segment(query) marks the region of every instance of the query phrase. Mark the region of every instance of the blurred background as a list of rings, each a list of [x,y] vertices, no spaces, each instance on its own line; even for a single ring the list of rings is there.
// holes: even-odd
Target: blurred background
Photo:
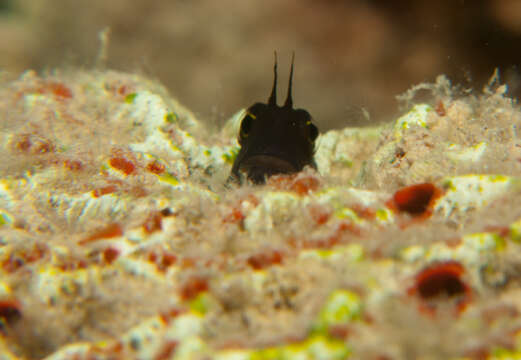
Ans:
[[[257,101],[266,101],[271,90],[274,49],[279,53],[279,95],[279,103],[284,100],[292,50],[296,52],[294,86],[294,104],[311,112],[322,131],[352,125],[360,126],[390,119],[399,111],[395,96],[417,83],[434,81],[437,75],[446,74],[456,83],[480,90],[492,74],[495,67],[499,67],[502,81],[509,85],[509,94],[517,98],[521,92],[521,77],[519,71],[521,48],[521,0],[321,0],[265,0],[261,1],[225,0],[0,0],[0,68],[16,75],[27,69],[42,71],[64,66],[95,67],[100,48],[99,32],[110,28],[107,67],[120,70],[138,72],[157,79],[167,86],[172,94],[210,125],[220,126],[236,111]],[[362,115],[363,108],[369,113],[370,119]]]

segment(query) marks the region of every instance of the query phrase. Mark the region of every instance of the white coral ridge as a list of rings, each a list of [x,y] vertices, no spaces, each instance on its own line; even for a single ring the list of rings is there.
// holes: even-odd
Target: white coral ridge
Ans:
[[[479,161],[487,149],[487,144],[484,142],[480,142],[474,146],[467,148],[463,148],[459,145],[455,144],[451,144],[448,149],[449,150],[447,154],[452,160],[462,162],[473,162],[475,163]]]
[[[395,137],[400,138],[403,130],[409,129],[414,125],[423,127],[427,127],[427,120],[428,114],[432,111],[432,107],[426,104],[419,104],[414,106],[411,110],[397,120],[395,124]]]
[[[453,177],[445,179],[444,184],[447,189],[446,195],[439,199],[435,206],[435,211],[441,213],[446,216],[450,216],[453,212],[464,212],[474,208],[479,208],[487,205],[491,201],[505,194],[511,189],[513,185],[521,183],[518,179],[500,175],[465,175],[463,176]]]

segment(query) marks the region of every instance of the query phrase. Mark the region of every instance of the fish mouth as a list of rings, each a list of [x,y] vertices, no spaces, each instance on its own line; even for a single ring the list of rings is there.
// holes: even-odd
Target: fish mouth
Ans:
[[[262,154],[264,155],[257,155],[249,157],[248,159],[241,164],[241,171],[246,172],[249,179],[256,183],[264,183],[266,176],[270,176],[276,174],[285,174],[298,172],[298,169],[291,162],[276,156]]]

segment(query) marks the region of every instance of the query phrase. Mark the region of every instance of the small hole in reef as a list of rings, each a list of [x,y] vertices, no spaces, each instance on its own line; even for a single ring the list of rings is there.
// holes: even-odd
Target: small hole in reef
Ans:
[[[448,273],[439,273],[441,274],[436,274],[427,279],[420,284],[419,283],[418,291],[421,297],[426,298],[430,298],[438,296],[442,294],[446,294],[450,297],[459,295],[464,293],[465,289],[464,285],[456,275]]]
[[[432,183],[424,183],[406,187],[397,191],[394,195],[393,199],[395,205],[399,211],[408,213],[412,215],[420,215],[426,212],[430,203],[439,191]]]
[[[464,270],[461,264],[454,262],[443,263],[435,264],[423,270],[417,274],[415,287],[418,295],[425,300],[441,297],[458,297],[467,294],[468,288],[465,283],[461,280],[461,276]]]
[[[18,304],[13,302],[7,301],[1,301],[0,304],[0,320],[4,321],[8,324],[12,324],[20,319],[22,315]],[[0,328],[2,324],[0,321]]]

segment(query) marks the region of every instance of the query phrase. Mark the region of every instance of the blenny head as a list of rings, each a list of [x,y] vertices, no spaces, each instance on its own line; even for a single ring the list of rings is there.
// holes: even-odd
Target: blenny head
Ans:
[[[256,103],[249,107],[241,123],[238,141],[241,147],[233,165],[231,173],[231,178],[241,183],[244,175],[252,182],[256,184],[263,184],[267,177],[276,174],[287,174],[299,172],[308,165],[316,169],[316,164],[314,160],[315,142],[320,130],[312,123],[312,117],[305,109],[293,109],[292,90],[292,82],[294,63],[294,53],[292,59],[287,96],[283,106],[278,106],[276,98],[277,78],[277,60],[275,52],[274,78],[272,91],[267,103]]]

